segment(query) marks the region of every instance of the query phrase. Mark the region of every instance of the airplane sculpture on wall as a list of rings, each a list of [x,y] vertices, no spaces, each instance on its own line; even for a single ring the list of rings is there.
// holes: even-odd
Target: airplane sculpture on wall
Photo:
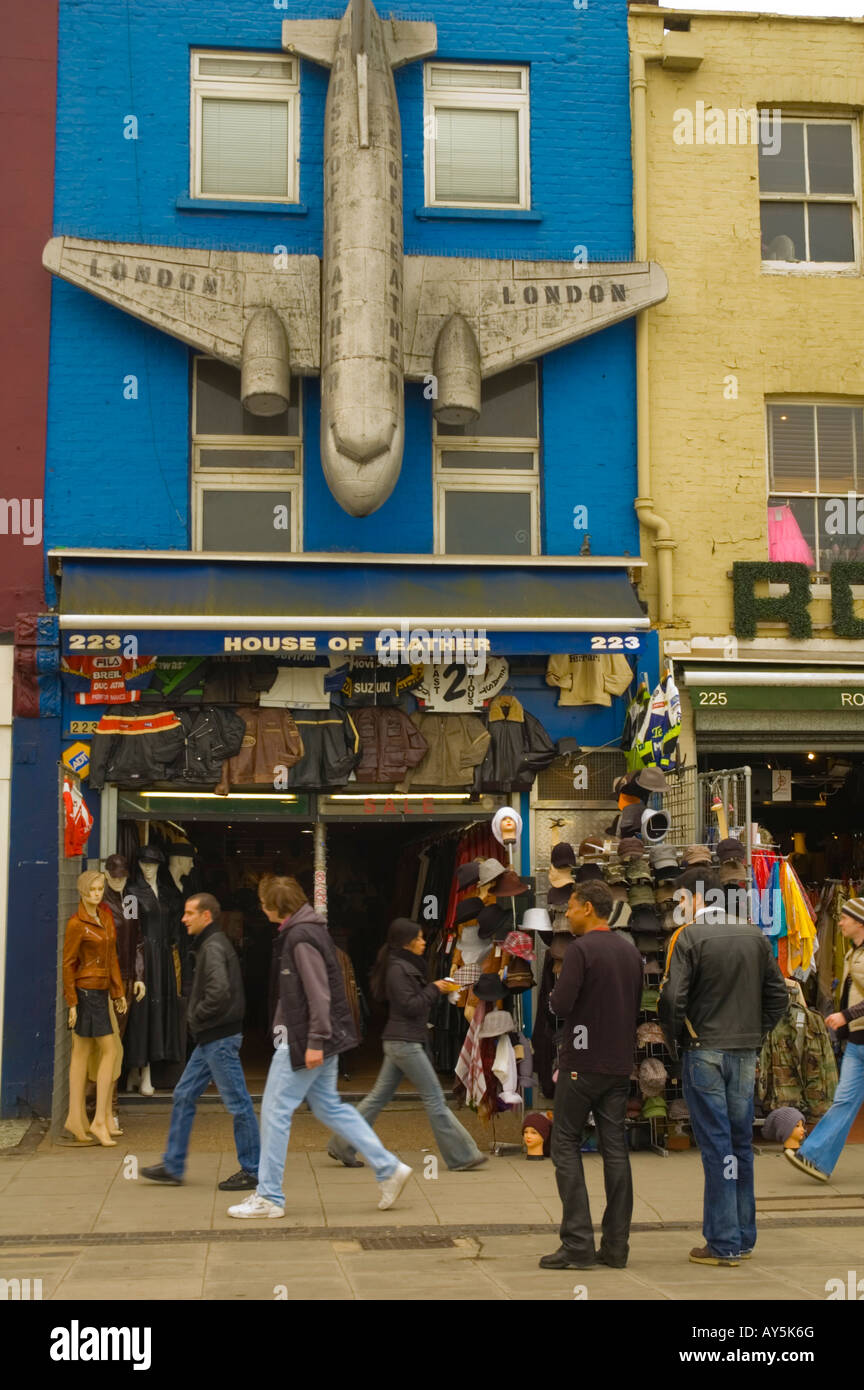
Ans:
[[[667,278],[657,263],[590,263],[403,255],[402,140],[392,69],[436,52],[436,26],[422,21],[381,20],[371,0],[350,0],[342,20],[284,20],[283,49],[331,68],[324,114],[324,255],[257,254],[126,244],[61,236],[48,241],[42,260],[48,270],[189,345],[240,369],[242,404],[255,415],[272,416],[286,409],[291,373],[321,376],[321,461],[329,489],[346,512],[357,517],[372,513],[386,501],[399,478],[404,444],[404,381],[433,381],[433,413],[442,424],[467,424],[479,416],[482,379],[568,344],[667,298]]]

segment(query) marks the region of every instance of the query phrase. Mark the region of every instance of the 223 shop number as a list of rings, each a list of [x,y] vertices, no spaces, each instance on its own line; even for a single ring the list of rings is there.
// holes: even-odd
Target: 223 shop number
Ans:
[[[124,637],[119,634],[111,634],[92,633],[88,634],[71,634],[69,638],[69,651],[119,651],[123,649],[125,655],[134,655],[134,651],[126,652],[124,647],[136,644],[136,639],[132,637]]]
[[[638,650],[640,646],[640,638],[635,636],[598,635],[591,637],[591,647],[592,651]]]

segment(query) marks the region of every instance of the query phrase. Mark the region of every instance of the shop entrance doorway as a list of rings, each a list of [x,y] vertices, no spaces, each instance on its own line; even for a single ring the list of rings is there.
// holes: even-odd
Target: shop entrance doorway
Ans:
[[[470,822],[424,820],[422,825],[364,819],[330,821],[326,829],[327,920],[335,943],[347,958],[358,992],[363,1035],[360,1047],[342,1057],[339,1088],[346,1094],[366,1094],[375,1080],[381,1061],[381,1035],[387,1011],[371,999],[367,977],[393,917],[404,916],[420,921],[430,943],[426,956],[434,950],[446,914],[460,837]],[[264,915],[258,904],[257,885],[263,874],[294,875],[313,900],[314,833],[311,823],[184,819],[171,824],[195,848],[194,890],[214,893],[223,908],[223,929],[232,939],[240,957],[247,1004],[242,1057],[247,1083],[254,1097],[262,1093],[271,1055],[271,963],[277,930]],[[446,1090],[452,1080],[452,1063],[441,1070]],[[439,1053],[439,1061],[454,1061],[452,1046]],[[139,834],[134,822],[120,821],[122,842],[124,827]],[[158,834],[158,822],[151,827],[151,838]],[[411,1092],[407,1082],[400,1089]]]

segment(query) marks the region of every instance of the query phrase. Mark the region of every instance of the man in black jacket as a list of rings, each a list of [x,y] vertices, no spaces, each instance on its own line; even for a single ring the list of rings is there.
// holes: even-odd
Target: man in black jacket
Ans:
[[[762,1041],[782,1018],[788,1005],[788,994],[768,940],[757,926],[727,918],[724,892],[711,868],[695,867],[682,874],[676,889],[677,912],[687,924],[673,942],[659,999],[659,1017],[669,1049],[677,1056],[679,1045],[684,1051],[682,1074],[684,1096],[702,1158],[705,1180],[703,1227],[704,1246],[690,1251],[691,1263],[732,1266],[750,1255],[756,1240],[752,1139],[756,1063]]]
[[[555,1094],[551,1152],[563,1209],[559,1250],[540,1259],[540,1267],[587,1269],[598,1263],[620,1268],[627,1264],[633,1195],[625,1119],[643,980],[643,960],[635,947],[607,928],[613,900],[605,881],[592,879],[575,885],[566,914],[569,927],[577,938],[566,947],[560,977],[548,1000],[551,1012],[565,1019]],[[606,1199],[600,1250],[596,1251],[581,1154],[582,1136],[589,1112],[593,1112],[603,1164]]]
[[[142,1169],[142,1176],[159,1183],[181,1185],[198,1100],[213,1080],[234,1121],[234,1135],[241,1170],[218,1184],[221,1190],[238,1191],[256,1187],[260,1148],[258,1126],[239,1056],[245,1001],[239,962],[234,947],[219,927],[220,905],[213,895],[202,893],[187,899],[183,920],[192,942],[196,959],[187,1017],[188,1027],[197,1042],[174,1092],[168,1141],[162,1164]]]

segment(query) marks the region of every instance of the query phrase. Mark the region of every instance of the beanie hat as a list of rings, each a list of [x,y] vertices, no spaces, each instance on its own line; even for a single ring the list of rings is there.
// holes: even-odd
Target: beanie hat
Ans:
[[[606,881],[602,867],[597,862],[589,862],[578,867],[575,872],[574,877],[576,883],[583,883],[592,880]]]
[[[791,1106],[785,1106],[772,1111],[766,1118],[762,1127],[762,1136],[766,1141],[785,1143],[798,1123],[803,1123],[804,1117],[801,1112]]]
[[[851,898],[843,903],[841,913],[841,915],[848,915],[864,925],[864,899],[858,898]]]
[[[552,1127],[552,1123],[546,1115],[539,1112],[530,1112],[523,1118],[522,1131],[528,1128],[532,1128],[543,1137],[543,1148],[544,1156],[548,1156]]]
[[[559,868],[576,865],[576,855],[573,845],[567,842],[559,842],[552,846],[550,854],[550,859],[552,866]]]

